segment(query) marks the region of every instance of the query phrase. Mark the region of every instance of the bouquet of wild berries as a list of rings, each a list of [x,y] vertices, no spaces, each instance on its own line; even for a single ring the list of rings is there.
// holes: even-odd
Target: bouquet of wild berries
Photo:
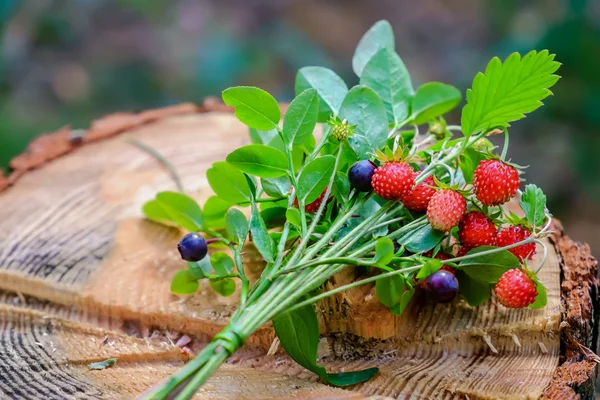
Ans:
[[[342,386],[365,381],[378,372],[376,368],[332,375],[316,362],[318,323],[312,304],[328,296],[373,281],[379,301],[397,316],[405,310],[416,290],[425,290],[435,301],[450,302],[459,294],[474,307],[488,300],[493,291],[498,302],[508,308],[545,307],[546,291],[535,275],[545,260],[534,266],[527,265],[537,251],[547,251],[540,239],[548,235],[550,220],[542,191],[532,183],[519,192],[521,168],[506,160],[509,123],[540,107],[559,77],[553,74],[560,66],[547,51],[510,55],[503,63],[495,57],[474,80],[461,114],[461,125],[448,125],[442,116],[460,104],[462,94],[452,86],[436,82],[425,83],[415,91],[406,67],[394,50],[394,38],[388,22],[376,23],[359,42],[352,65],[361,83],[350,89],[331,69],[309,66],[298,71],[295,96],[281,122],[279,104],[269,93],[254,87],[232,87],[223,92],[223,101],[234,108],[236,117],[249,127],[252,144],[236,149],[206,172],[214,194],[202,208],[182,193],[162,192],[144,206],[146,216],[155,221],[178,225],[191,232],[182,238],[177,248],[189,266],[175,275],[170,289],[177,294],[195,293],[201,280],[208,280],[215,291],[227,297],[239,288],[240,304],[226,328],[189,364],[147,394],[148,398],[164,399],[177,388],[179,400],[189,398],[210,376],[260,326],[272,320],[278,338],[289,356],[330,384]],[[243,246],[251,241],[267,263],[260,277],[251,285],[244,269]],[[370,271],[364,278],[323,293],[323,284],[333,275],[354,265]],[[504,146],[499,157],[487,136],[504,134]],[[518,215],[502,205],[517,197],[522,213]],[[208,255],[210,243],[229,249]],[[323,128],[315,133],[318,122]]]

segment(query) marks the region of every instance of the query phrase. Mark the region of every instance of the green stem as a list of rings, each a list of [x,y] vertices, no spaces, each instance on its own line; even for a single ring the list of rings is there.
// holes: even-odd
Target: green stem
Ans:
[[[509,134],[507,129],[505,127],[504,130],[504,144],[503,149],[501,155],[501,159],[503,162],[506,158],[509,145]]]
[[[331,258],[321,259],[297,265],[291,268],[287,268],[280,271],[275,277],[279,276],[279,275],[298,271],[299,270],[306,269],[317,266],[321,265],[332,264],[341,264],[359,266],[372,266],[388,271],[394,270],[388,267],[379,265],[375,263],[371,260],[364,260],[347,257],[335,257]]]
[[[228,351],[221,347],[217,347],[209,359],[175,398],[175,400],[187,400],[192,398],[195,393],[217,369],[230,355]]]
[[[236,248],[229,246],[234,256],[234,261],[242,283],[240,298],[240,303],[243,305],[247,300],[248,293],[249,289],[249,281],[246,276],[243,266],[243,262],[241,256],[240,250],[241,246],[239,244]]]

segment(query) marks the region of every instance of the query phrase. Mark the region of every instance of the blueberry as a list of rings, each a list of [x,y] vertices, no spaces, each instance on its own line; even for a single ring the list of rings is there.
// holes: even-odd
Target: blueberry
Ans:
[[[371,179],[377,167],[374,163],[368,160],[362,160],[358,161],[351,166],[348,172],[349,181],[352,187],[359,191],[364,192],[368,192],[373,190],[371,183]]]
[[[444,270],[439,270],[431,275],[427,280],[426,287],[429,294],[438,302],[443,303],[448,302],[455,298],[458,293],[458,282],[454,274]]]
[[[180,241],[177,246],[179,252],[183,260],[193,262],[200,261],[207,255],[208,249],[207,243],[203,237],[197,233],[189,233],[183,237]]]

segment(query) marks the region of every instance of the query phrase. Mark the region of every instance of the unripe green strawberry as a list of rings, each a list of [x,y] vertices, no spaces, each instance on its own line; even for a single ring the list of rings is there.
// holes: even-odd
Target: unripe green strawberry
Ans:
[[[498,302],[508,308],[525,308],[534,302],[537,295],[538,294],[533,280],[523,271],[519,269],[511,269],[504,273],[500,278],[495,287],[495,292]]]
[[[459,193],[449,189],[441,189],[431,197],[427,210],[427,218],[434,229],[440,230],[446,232],[450,231],[453,227],[458,225],[462,217],[466,210],[466,199]]]
[[[348,124],[347,120],[339,121],[339,120],[332,123],[331,134],[333,138],[340,142],[346,140],[352,133],[352,126]]]

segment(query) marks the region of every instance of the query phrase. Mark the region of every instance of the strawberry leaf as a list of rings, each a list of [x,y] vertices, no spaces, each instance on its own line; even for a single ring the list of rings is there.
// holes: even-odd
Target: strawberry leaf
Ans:
[[[540,188],[533,184],[530,184],[526,186],[519,203],[528,221],[534,229],[542,225],[546,218],[545,214],[546,202],[546,197]]]
[[[485,73],[478,73],[473,82],[471,89],[467,90],[467,105],[463,108],[461,120],[462,130],[465,136],[495,128],[503,129],[509,127],[509,122],[524,118],[526,113],[532,112],[543,104],[542,100],[553,93],[547,88],[551,87],[561,78],[553,73],[559,68],[560,64],[554,60],[555,55],[550,54],[546,49],[540,52],[531,51],[522,58],[518,53],[511,54],[503,64],[497,56],[491,60],[487,66]]]

